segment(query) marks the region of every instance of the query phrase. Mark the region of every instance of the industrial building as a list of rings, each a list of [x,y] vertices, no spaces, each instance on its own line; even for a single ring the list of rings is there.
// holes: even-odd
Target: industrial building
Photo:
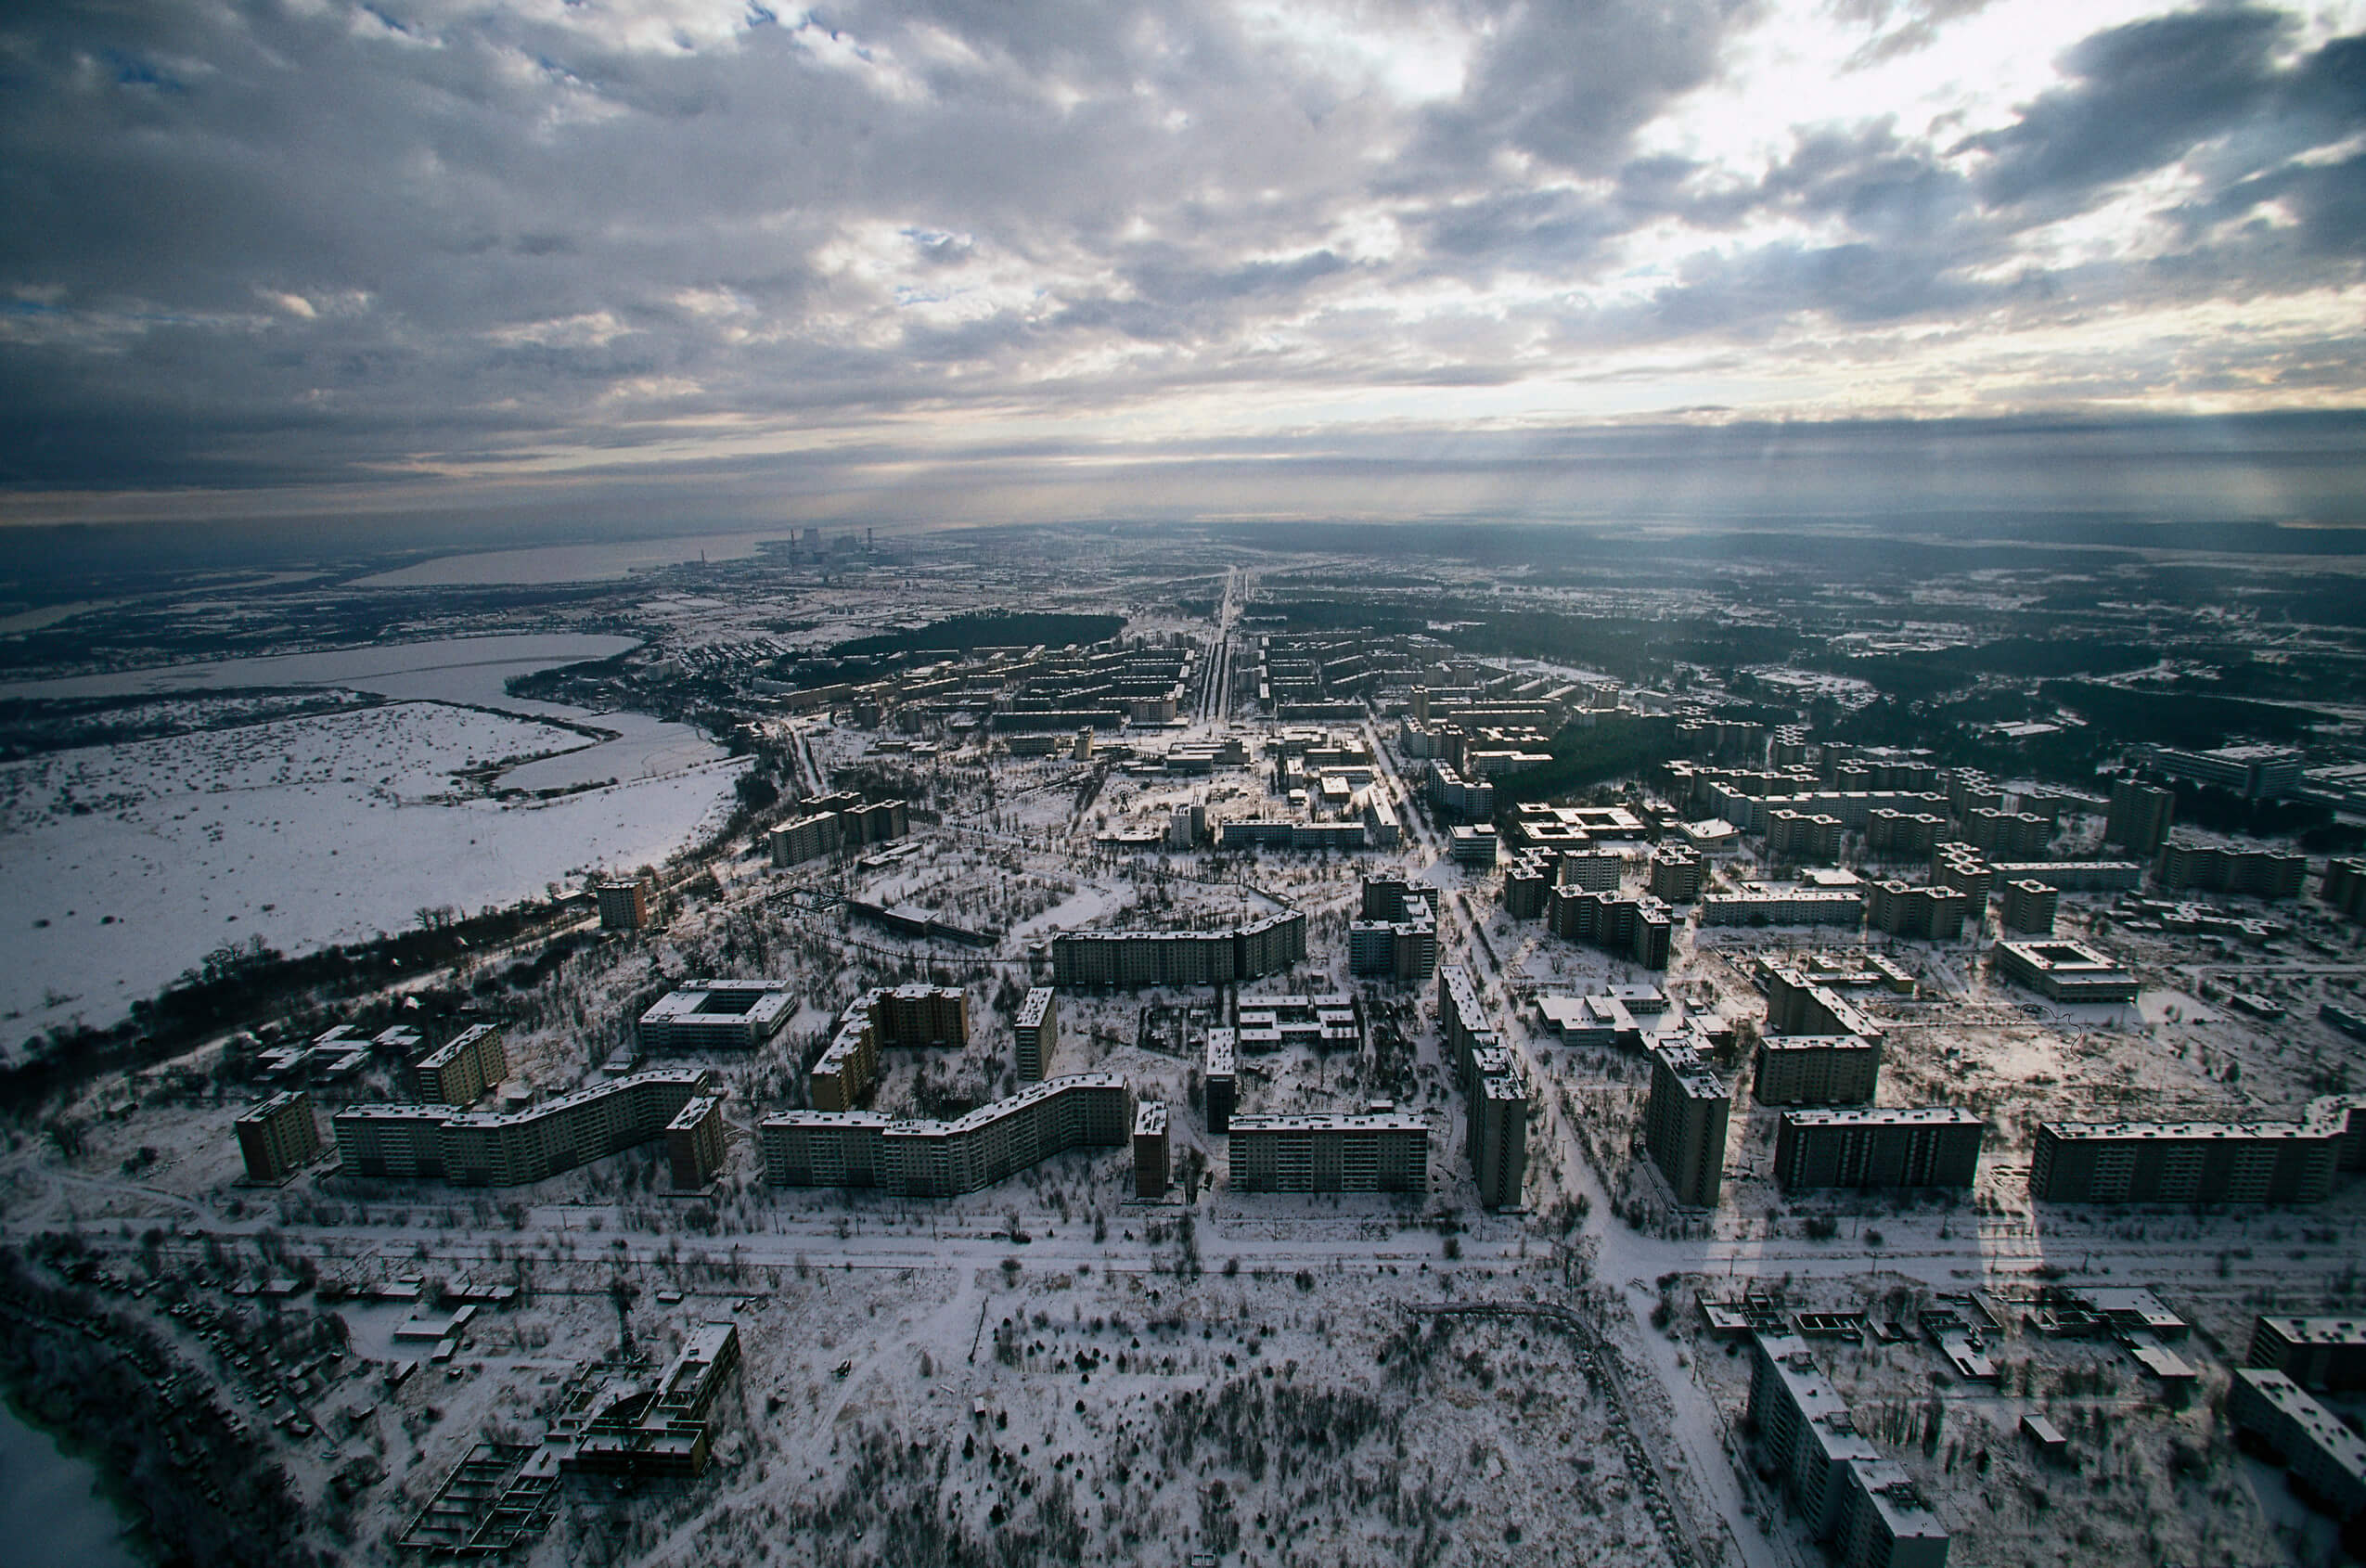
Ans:
[[[754,1049],[764,1045],[799,1009],[785,981],[706,979],[688,979],[645,1011],[637,1021],[637,1038],[644,1053]]]
[[[1237,1088],[1235,1042],[1230,1028],[1210,1028],[1205,1045],[1203,1065],[1205,1115],[1208,1132],[1219,1136],[1228,1134],[1236,1104]]]
[[[1034,987],[1027,992],[1014,1022],[1016,1076],[1026,1083],[1043,1080],[1058,1040],[1057,995],[1052,987]]]
[[[1876,1093],[1882,1052],[1880,1040],[1858,1035],[1766,1035],[1759,1037],[1755,1055],[1754,1095],[1764,1105],[1855,1105],[1871,1103]]]
[[[2036,1200],[2066,1202],[2302,1202],[2321,1201],[2331,1193],[2338,1172],[2366,1168],[2366,1097],[2323,1097],[2311,1102],[2298,1122],[2040,1123],[2033,1149],[2028,1191]]]
[[[639,1073],[572,1093],[519,1112],[467,1112],[432,1105],[374,1105],[351,1107],[331,1118],[340,1154],[347,1175],[398,1179],[442,1177],[458,1185],[502,1186],[539,1180],[660,1136],[692,1099],[714,1092],[710,1073],[679,1068]]]
[[[1124,1148],[1133,1128],[1132,1098],[1124,1078],[1109,1073],[1049,1078],[951,1121],[899,1120],[864,1112],[784,1112],[764,1118],[758,1128],[768,1179],[776,1185],[878,1187],[898,1197],[948,1197],[984,1189],[1056,1153],[1081,1147]]]
[[[318,1159],[324,1149],[309,1095],[301,1089],[278,1093],[237,1118],[233,1127],[250,1180],[275,1184]]]
[[[1241,1192],[1421,1192],[1427,1186],[1428,1128],[1421,1119],[1388,1108],[1365,1112],[1286,1115],[1237,1115],[1231,1118],[1228,1158],[1231,1188]]]
[[[1692,1046],[1678,1041],[1664,1041],[1650,1047],[1652,1073],[1644,1129],[1646,1148],[1681,1204],[1714,1209],[1719,1197],[1731,1094]]]
[[[1207,932],[1091,931],[1059,933],[1051,941],[1055,986],[1064,990],[1081,987],[1134,988],[1148,986],[1230,984],[1281,971],[1305,957],[1305,918],[1302,911],[1287,911],[1236,929]]]
[[[2280,1371],[2306,1388],[2349,1392],[2366,1388],[2366,1317],[2297,1317],[2263,1315],[2257,1317],[2245,1365]]]
[[[489,1024],[475,1024],[415,1062],[410,1069],[415,1091],[422,1103],[469,1107],[508,1075],[505,1042],[500,1029]]]
[[[1900,1467],[1884,1456],[1858,1431],[1844,1401],[1816,1369],[1804,1339],[1793,1334],[1757,1334],[1748,1411],[1764,1457],[1782,1477],[1784,1491],[1814,1538],[1828,1544],[1838,1568],[1945,1568],[1950,1536]]]
[[[1788,1110],[1779,1124],[1774,1163],[1775,1179],[1785,1191],[1821,1188],[1970,1188],[1974,1183],[1986,1128],[1977,1113],[1957,1107],[1882,1108]]]
[[[1990,955],[1997,972],[2012,982],[2058,1002],[2079,1004],[2128,1002],[2137,997],[2139,983],[2111,958],[2081,943],[2060,938],[2039,942],[2000,940],[1994,944]]]
[[[1137,1104],[1131,1137],[1137,1200],[1152,1201],[1164,1198],[1170,1184],[1170,1159],[1167,1107],[1163,1102],[1144,1100]]]

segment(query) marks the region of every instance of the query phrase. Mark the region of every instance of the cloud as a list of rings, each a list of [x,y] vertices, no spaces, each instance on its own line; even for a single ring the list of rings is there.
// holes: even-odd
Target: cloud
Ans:
[[[542,463],[747,461],[754,445],[925,450],[939,431],[1120,420],[1185,449],[1207,432],[1301,431],[1444,407],[1468,421],[1621,418],[1705,403],[1804,417],[1936,395],[2012,408],[2077,404],[2119,380],[2256,407],[2359,398],[2358,319],[2366,38],[2256,4],[2136,15],[2001,83],[1957,84],[1941,69],[1948,39],[2000,20],[1974,0],[1330,1],[1319,7],[1168,0],[1120,7],[1067,0],[868,0],[818,11],[711,0],[247,0],[208,8],[58,0],[0,22],[0,487],[323,484]],[[2244,352],[2185,336],[2198,313],[2269,302],[2279,328]],[[1826,62],[1828,87],[1769,101],[1764,84],[1796,59]],[[2149,331],[2196,344],[2169,376],[2144,347]]]

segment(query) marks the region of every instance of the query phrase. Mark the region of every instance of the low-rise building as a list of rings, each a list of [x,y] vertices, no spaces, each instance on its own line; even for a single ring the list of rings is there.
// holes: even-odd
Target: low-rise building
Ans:
[[[637,1021],[637,1038],[643,1051],[652,1054],[705,1050],[743,1050],[760,1047],[795,1014],[799,1006],[786,981],[709,979],[688,980],[644,1012]]]
[[[1236,1050],[1248,1053],[1269,1052],[1300,1046],[1322,1051],[1359,1048],[1363,1038],[1360,1003],[1353,995],[1332,994],[1321,996],[1282,996],[1237,998],[1232,1030]]]
[[[2111,958],[2086,945],[2065,938],[2037,942],[1998,940],[1991,949],[1992,963],[2000,975],[2055,1001],[2077,1004],[2128,1002],[2137,997],[2139,982]]]

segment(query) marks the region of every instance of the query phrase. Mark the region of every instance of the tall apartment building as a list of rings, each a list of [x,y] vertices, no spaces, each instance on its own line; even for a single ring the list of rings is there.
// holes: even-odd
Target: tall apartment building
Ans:
[[[703,1190],[721,1168],[726,1155],[726,1129],[720,1095],[702,1095],[688,1102],[664,1128],[672,1187],[677,1193]]]
[[[2147,1123],[2044,1123],[2038,1127],[2028,1187],[2035,1200],[2065,1202],[2301,1202],[2321,1201],[2330,1194],[2338,1173],[2366,1168],[2366,1097],[2323,1097],[2310,1102],[2298,1121]]]
[[[1669,904],[1691,903],[1700,896],[1707,873],[1705,860],[1698,851],[1686,844],[1671,842],[1661,845],[1651,856],[1649,867],[1649,891],[1652,896]]]
[[[403,1179],[440,1176],[460,1185],[511,1185],[538,1180],[660,1136],[691,1100],[714,1092],[711,1074],[695,1070],[662,1070],[637,1073],[552,1099],[521,1112],[469,1112],[433,1105],[374,1105],[351,1107],[331,1118],[341,1160],[349,1175]]]
[[[1969,813],[1963,826],[1963,841],[1996,859],[2022,860],[2041,857],[2054,832],[2053,820],[2039,814],[1977,808]]]
[[[2175,792],[2128,778],[2115,780],[2109,797],[2104,842],[2148,856],[2156,853],[2166,842],[2174,818]]]
[[[1560,884],[1591,892],[1616,893],[1625,868],[1625,857],[1615,851],[1575,849],[1563,851],[1560,856]]]
[[[1650,1047],[1652,1073],[1644,1129],[1646,1149],[1670,1185],[1679,1203],[1714,1209],[1719,1197],[1731,1093],[1691,1045],[1664,1041]]]
[[[2366,1514],[2366,1443],[2334,1413],[2280,1371],[2245,1368],[2233,1371],[2225,1406],[2230,1423],[2248,1433],[2288,1465],[2297,1490],[2321,1499],[2328,1512],[2348,1525]]]
[[[2366,856],[2331,859],[2320,894],[2321,901],[2354,919],[2366,920]]]
[[[1785,1112],[1779,1125],[1774,1167],[1777,1183],[1787,1191],[1819,1188],[1969,1188],[1974,1184],[1986,1125],[1975,1112],[1956,1107],[1812,1109]]]
[[[1927,812],[1907,812],[1886,806],[1869,811],[1866,831],[1866,849],[1876,857],[1919,858],[1932,854],[1945,836],[1949,822],[1944,815]]]
[[[1471,868],[1490,869],[1497,864],[1498,841],[1495,827],[1489,823],[1453,826],[1449,832],[1449,853],[1455,863]]]
[[[1124,1148],[1134,1125],[1131,1094],[1122,1077],[1108,1073],[1048,1078],[951,1121],[894,1120],[878,1113],[856,1112],[784,1112],[764,1118],[758,1129],[768,1178],[774,1185],[879,1187],[898,1197],[945,1197],[981,1190],[1057,1153],[1082,1147]]]
[[[1529,1089],[1511,1049],[1495,1046],[1477,1053],[1473,1065],[1474,1083],[1465,1100],[1467,1111],[1467,1145],[1481,1202],[1491,1210],[1519,1206],[1524,1189],[1527,1136],[1532,1109]]]
[[[1042,1080],[1058,1041],[1057,994],[1052,987],[1034,987],[1026,993],[1014,1024],[1016,1076],[1028,1083]]]
[[[1866,922],[1869,928],[1900,938],[1951,942],[1961,938],[1964,919],[1970,909],[1970,899],[1960,890],[1943,885],[1910,885],[1901,880],[1892,880],[1870,883],[1866,891]]]
[[[600,925],[604,930],[638,930],[649,926],[652,918],[653,891],[646,880],[634,879],[604,881],[596,884],[594,890]]]
[[[1827,814],[1804,812],[1787,808],[1772,808],[1766,813],[1767,855],[1770,860],[1828,865],[1839,859],[1843,829],[1842,819]]]
[[[856,998],[841,1015],[836,1033],[808,1074],[808,1096],[815,1109],[827,1112],[849,1112],[876,1079],[878,1052],[882,1048],[907,1047],[960,1047],[969,1039],[966,993],[960,988],[910,983],[894,988],[873,988]]]
[[[1061,932],[1051,942],[1055,985],[1060,989],[1231,984],[1280,971],[1305,958],[1305,917],[1302,911],[1288,911],[1236,929],[1209,932],[1094,931]]]
[[[2304,1387],[2347,1391],[2366,1389],[2366,1316],[2331,1317],[2261,1316],[2257,1317],[2245,1362],[2250,1368],[2278,1370]]]
[[[1427,1184],[1428,1129],[1424,1121],[1389,1109],[1365,1112],[1286,1115],[1236,1115],[1231,1120],[1228,1157],[1229,1182],[1235,1191],[1277,1192],[1423,1191]]]
[[[1665,970],[1672,955],[1674,919],[1668,908],[1653,896],[1628,897],[1561,886],[1553,891],[1546,910],[1547,929],[1565,939],[1601,947],[1648,970]]]
[[[2145,867],[2136,861],[2041,861],[2034,862],[1998,862],[1986,868],[1999,881],[2035,880],[2064,893],[2132,891],[2141,887]]]
[[[1815,1538],[1827,1543],[1839,1568],[1944,1568],[1951,1539],[1900,1466],[1884,1457],[1857,1430],[1844,1401],[1818,1373],[1804,1340],[1791,1334],[1762,1334],[1756,1338],[1749,1412],[1764,1456],[1782,1477],[1785,1493]]]
[[[2305,855],[2265,850],[2242,851],[2190,843],[2172,839],[2161,848],[2154,870],[2158,885],[2165,890],[2192,889],[2272,900],[2294,897],[2300,892],[2308,868]]]
[[[1137,1104],[1131,1137],[1137,1200],[1151,1201],[1164,1198],[1170,1184],[1169,1137],[1167,1107],[1161,1102],[1145,1100]]]
[[[688,980],[644,1012],[637,1021],[637,1038],[643,1052],[654,1054],[702,1050],[754,1049],[767,1042],[799,1009],[786,981],[701,978]]]
[[[2024,935],[2051,936],[2058,914],[2060,893],[2058,889],[2034,879],[2020,879],[2004,884],[2000,920],[2002,931]]]
[[[250,1180],[275,1184],[319,1158],[323,1146],[309,1094],[300,1089],[278,1093],[237,1118],[233,1127]]]
[[[471,1026],[444,1045],[421,1058],[410,1068],[416,1093],[423,1103],[466,1107],[474,1103],[507,1076],[506,1050],[502,1033],[494,1025],[479,1024]]]
[[[1753,889],[1740,893],[1704,895],[1701,902],[1703,926],[1745,926],[1828,925],[1853,929],[1862,922],[1864,897],[1858,890],[1801,888]]]
[[[1502,1044],[1467,968],[1450,964],[1439,970],[1439,997],[1442,1055],[1456,1065],[1459,1086],[1467,1095],[1476,1081],[1473,1063],[1477,1051]]]
[[[1762,1035],[1755,1048],[1754,1095],[1764,1105],[1852,1105],[1871,1103],[1876,1094],[1882,1052],[1880,1040],[1858,1035]]]
[[[1437,958],[1436,922],[1431,893],[1395,879],[1367,879],[1364,886],[1361,919],[1349,923],[1350,973],[1385,975],[1401,983],[1421,983],[1434,974]]]
[[[1203,1090],[1207,1129],[1211,1135],[1228,1135],[1236,1105],[1236,1060],[1233,1030],[1218,1027],[1209,1029],[1203,1057]]]
[[[1957,840],[1939,842],[1933,854],[1929,880],[1935,884],[1953,888],[1964,893],[1969,903],[1969,914],[1975,927],[1985,917],[1987,903],[1997,877],[1994,868],[1974,848]]]
[[[1820,984],[1803,970],[1779,966],[1768,972],[1768,1029],[1778,1034],[1806,1035],[1852,1035],[1877,1041],[1883,1036],[1883,1028],[1828,985]]]

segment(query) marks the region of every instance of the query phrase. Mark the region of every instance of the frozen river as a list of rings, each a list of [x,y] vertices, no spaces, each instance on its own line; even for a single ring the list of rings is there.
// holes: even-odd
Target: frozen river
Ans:
[[[556,636],[460,639],[228,662],[11,686],[0,695],[90,698],[311,685],[373,692],[392,700],[379,706],[54,753],[0,766],[0,1050],[11,1050],[39,1030],[77,1020],[104,1027],[223,945],[256,937],[289,954],[405,928],[422,908],[450,906],[468,912],[665,857],[727,813],[739,766],[693,729],[633,713],[603,713],[508,698],[502,683],[530,670],[611,656],[636,646],[629,638]],[[495,767],[498,785],[532,790],[594,785],[546,802],[502,803],[461,786],[457,769]]]
[[[123,1543],[124,1521],[95,1488],[97,1475],[91,1464],[63,1453],[50,1436],[23,1421],[13,1408],[0,1403],[0,1518],[8,1522],[0,1534],[0,1568],[52,1568],[68,1563],[77,1568],[135,1568],[139,1561]]]

